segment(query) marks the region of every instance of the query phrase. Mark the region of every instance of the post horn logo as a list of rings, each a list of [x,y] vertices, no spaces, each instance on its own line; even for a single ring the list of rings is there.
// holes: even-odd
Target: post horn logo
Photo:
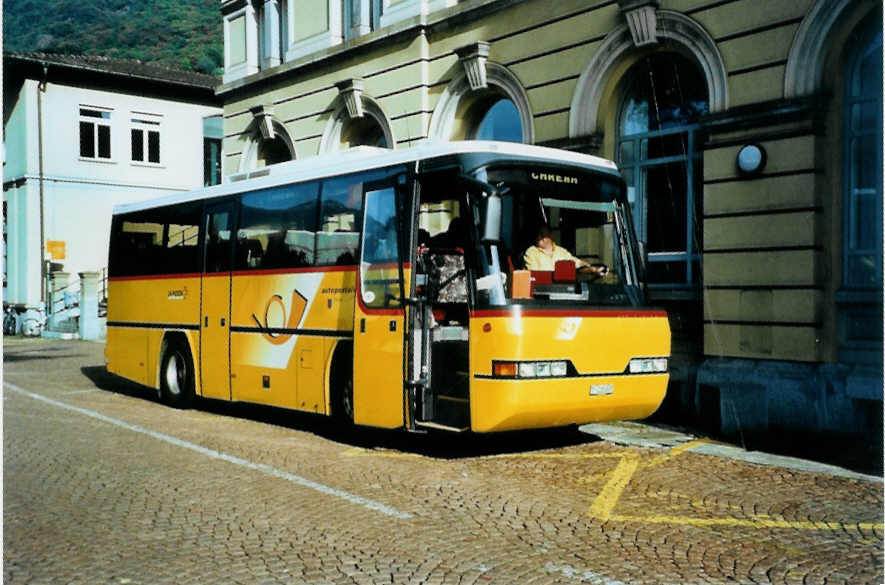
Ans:
[[[261,330],[265,339],[276,346],[286,343],[299,327],[304,316],[308,300],[297,291],[293,289],[290,307],[288,312],[281,295],[275,294],[270,297],[265,306],[263,323],[254,312],[252,318]]]

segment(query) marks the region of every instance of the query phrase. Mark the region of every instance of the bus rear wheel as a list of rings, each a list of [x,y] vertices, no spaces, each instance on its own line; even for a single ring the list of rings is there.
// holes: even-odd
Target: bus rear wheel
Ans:
[[[352,349],[348,346],[343,346],[338,348],[331,364],[332,417],[339,426],[352,426],[354,419],[353,384]]]
[[[160,392],[162,400],[167,404],[175,408],[185,408],[189,407],[194,395],[194,369],[189,350],[183,343],[177,340],[173,340],[167,344],[161,364],[160,377]]]

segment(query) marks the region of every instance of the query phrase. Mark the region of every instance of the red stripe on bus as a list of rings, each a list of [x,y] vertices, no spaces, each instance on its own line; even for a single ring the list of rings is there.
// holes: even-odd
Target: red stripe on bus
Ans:
[[[114,282],[121,281],[144,280],[173,279],[180,278],[218,277],[231,275],[236,276],[261,275],[313,273],[336,272],[354,272],[358,269],[357,265],[342,265],[338,266],[308,267],[277,269],[265,269],[241,270],[229,272],[171,274],[124,276],[111,277],[107,280]],[[392,263],[388,265],[374,265],[373,268],[395,268],[398,264]],[[407,263],[402,266],[406,270],[411,269],[411,263]]]
[[[187,278],[198,278],[202,275],[199,273],[186,273],[182,274],[172,274],[150,275],[122,276],[110,277],[107,279],[111,282],[125,281],[142,280],[180,279]]]
[[[472,318],[512,317],[516,316],[531,317],[626,317],[637,318],[667,317],[666,311],[652,310],[634,310],[630,311],[620,310],[614,310],[610,311],[600,310],[577,311],[559,310],[529,309],[531,310],[482,310],[470,312]]]
[[[338,266],[314,267],[284,268],[276,269],[262,269],[240,270],[232,272],[233,276],[264,275],[287,274],[315,273],[322,272],[356,272],[357,265],[336,265]]]

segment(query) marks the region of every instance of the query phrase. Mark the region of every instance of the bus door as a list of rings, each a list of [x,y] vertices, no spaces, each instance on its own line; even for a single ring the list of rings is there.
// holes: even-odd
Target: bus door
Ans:
[[[203,254],[203,271],[201,275],[201,296],[200,375],[202,396],[227,400],[231,399],[230,376],[230,322],[233,204],[227,203],[207,207],[204,212],[203,223],[205,236]]]
[[[403,229],[397,211],[399,207],[395,183],[391,180],[381,183],[367,184],[365,188],[362,238],[354,317],[353,407],[355,423],[388,428],[404,426],[403,366],[404,362],[404,309],[402,304],[404,273],[400,252]]]

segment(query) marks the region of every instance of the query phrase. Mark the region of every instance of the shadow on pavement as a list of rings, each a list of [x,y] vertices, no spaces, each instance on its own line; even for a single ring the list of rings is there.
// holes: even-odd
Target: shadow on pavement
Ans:
[[[341,428],[326,416],[249,403],[235,403],[199,398],[194,401],[193,408],[218,415],[235,417],[311,433],[330,440],[365,449],[389,449],[436,458],[455,459],[548,449],[598,442],[598,438],[581,432],[575,427],[487,434],[433,432],[429,433],[412,433],[401,430],[386,430],[364,427]],[[102,390],[159,403],[156,390],[130,381],[108,372],[104,366],[81,367],[81,372]]]
[[[81,368],[81,373],[89,379],[97,388],[135,398],[146,399],[149,401],[158,403],[160,402],[156,390],[133,382],[111,373],[103,366],[87,366]]]

